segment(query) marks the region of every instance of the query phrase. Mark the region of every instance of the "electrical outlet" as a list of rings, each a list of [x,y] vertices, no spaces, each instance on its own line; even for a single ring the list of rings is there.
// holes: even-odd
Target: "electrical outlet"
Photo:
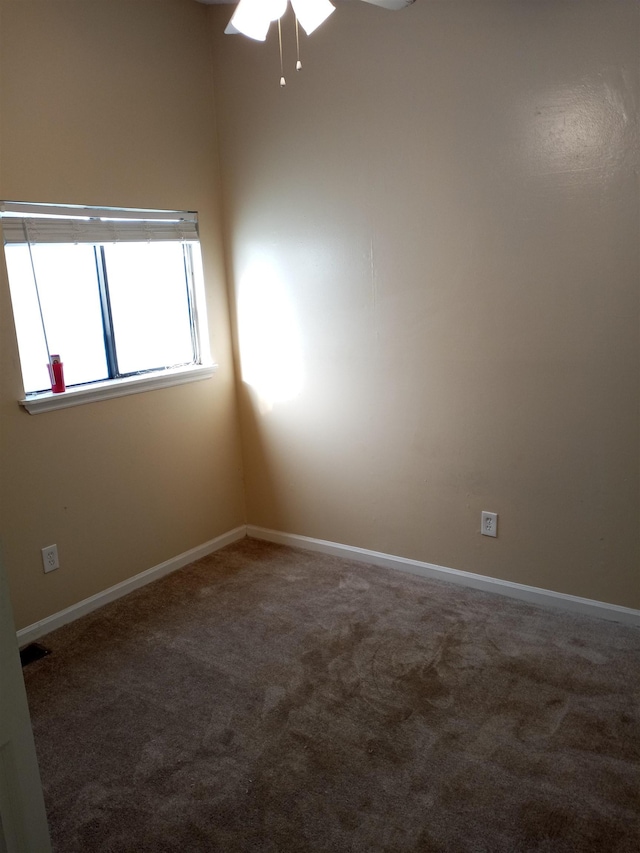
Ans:
[[[44,572],[47,573],[59,568],[59,561],[57,549],[57,545],[52,545],[42,549],[42,557],[44,569]]]
[[[497,538],[497,529],[498,517],[497,513],[482,511],[481,516],[481,534]]]

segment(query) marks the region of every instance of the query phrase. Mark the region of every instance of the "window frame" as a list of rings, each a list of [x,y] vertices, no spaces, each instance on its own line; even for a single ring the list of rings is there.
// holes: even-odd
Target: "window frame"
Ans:
[[[98,290],[103,324],[105,354],[110,375],[118,370],[115,354],[115,342],[106,275],[105,246],[122,238],[122,228],[127,229],[124,239],[130,242],[153,242],[165,239],[162,235],[177,232],[169,239],[182,243],[191,339],[194,362],[177,366],[151,368],[124,375],[111,375],[106,378],[67,387],[66,392],[54,394],[51,390],[24,392],[18,402],[30,415],[207,379],[218,370],[209,353],[209,337],[206,316],[204,285],[199,255],[196,262],[193,251],[184,252],[184,247],[199,242],[197,213],[187,211],[167,211],[40,204],[21,202],[0,202],[0,227],[4,233],[8,222],[14,237],[10,239],[3,233],[3,248],[10,243],[39,243],[56,242],[64,244],[83,242],[93,245],[96,264],[96,286]],[[37,217],[36,222],[50,224],[53,239],[17,239],[15,234],[18,224],[32,216]],[[65,216],[77,221],[79,230],[85,228],[87,233],[77,240],[55,234],[55,230]],[[139,237],[140,233],[152,236]],[[29,232],[24,226],[25,237]],[[113,230],[113,239],[108,239]]]
[[[218,369],[217,363],[190,366],[186,368],[171,368],[161,371],[116,379],[95,382],[68,388],[64,393],[41,392],[28,395],[17,401],[29,414],[38,414],[100,401],[208,379],[212,377]]]

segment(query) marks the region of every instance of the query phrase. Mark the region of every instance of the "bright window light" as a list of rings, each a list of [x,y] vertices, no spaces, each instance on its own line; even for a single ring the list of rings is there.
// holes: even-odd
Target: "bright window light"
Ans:
[[[122,243],[105,246],[106,265],[118,366],[121,373],[129,374],[169,365],[178,365],[190,363],[194,357],[190,318],[189,297],[185,274],[185,262],[182,245],[178,243]]]
[[[96,278],[96,261],[93,247],[89,245],[51,244],[32,247],[33,263],[39,287],[35,288],[28,246],[22,245],[6,246],[6,257],[25,391],[35,392],[49,389],[47,342],[50,353],[63,354],[66,383],[70,386],[108,378],[101,314],[100,299]],[[42,309],[42,318],[38,304],[38,292]],[[43,320],[46,331],[46,344],[43,327]]]
[[[25,394],[32,395],[52,389],[48,368],[52,355],[59,355],[64,367],[64,377],[67,388],[210,363],[201,258],[196,213],[164,211],[142,211],[65,207],[4,202],[0,204],[8,274]]]

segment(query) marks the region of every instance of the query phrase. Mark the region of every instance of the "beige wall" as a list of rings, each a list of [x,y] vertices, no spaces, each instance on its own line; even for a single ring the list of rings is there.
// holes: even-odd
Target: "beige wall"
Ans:
[[[248,520],[255,524],[355,545],[640,608],[639,552],[638,151],[638,6],[632,2],[426,2],[397,14],[355,3],[342,6],[312,38],[302,40],[304,70],[279,90],[277,47],[221,35],[231,9],[209,9],[189,0],[0,0],[0,198],[200,210],[213,350],[221,369],[213,380],[32,417],[17,406],[21,383],[4,269],[0,268],[0,527],[18,627],[25,626],[244,522],[242,478],[226,303],[210,63],[213,44],[228,256],[237,294],[269,290],[245,342],[255,340],[270,387],[240,386]],[[498,540],[479,536],[480,509],[500,512]],[[44,576],[40,547],[59,545],[62,568]],[[302,388],[294,398],[274,403],[273,377]],[[285,28],[285,61],[291,69],[294,50],[290,20]]]
[[[304,384],[297,397],[273,404],[273,389],[242,388],[248,522],[253,524],[355,545],[636,608],[640,607],[639,456],[638,60],[640,43],[637,2],[420,1],[398,14],[357,3],[343,5],[303,46],[303,72],[295,75],[291,20],[285,23],[286,89],[280,90],[277,44],[272,37],[265,45],[221,35],[230,10],[216,7],[211,14],[229,259],[238,296],[262,282],[287,309],[271,322],[264,310],[243,341],[264,339],[263,362],[286,373],[298,353]],[[482,509],[501,515],[497,541],[478,534]]]
[[[1,375],[0,418],[1,532],[18,628],[22,627],[244,523],[241,470],[220,234],[210,53],[206,8],[189,0],[73,0],[1,0],[0,198],[52,202],[199,210],[213,354],[221,369],[211,380],[35,416],[18,408],[21,382],[4,267],[0,283]],[[39,549],[56,542],[62,568],[44,576]]]

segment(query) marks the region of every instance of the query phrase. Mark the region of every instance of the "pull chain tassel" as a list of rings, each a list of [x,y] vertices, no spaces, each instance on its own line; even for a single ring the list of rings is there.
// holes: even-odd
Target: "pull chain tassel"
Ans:
[[[299,25],[297,15],[295,19],[296,45],[297,51],[296,72],[302,69],[302,64],[300,60],[299,34]]]

